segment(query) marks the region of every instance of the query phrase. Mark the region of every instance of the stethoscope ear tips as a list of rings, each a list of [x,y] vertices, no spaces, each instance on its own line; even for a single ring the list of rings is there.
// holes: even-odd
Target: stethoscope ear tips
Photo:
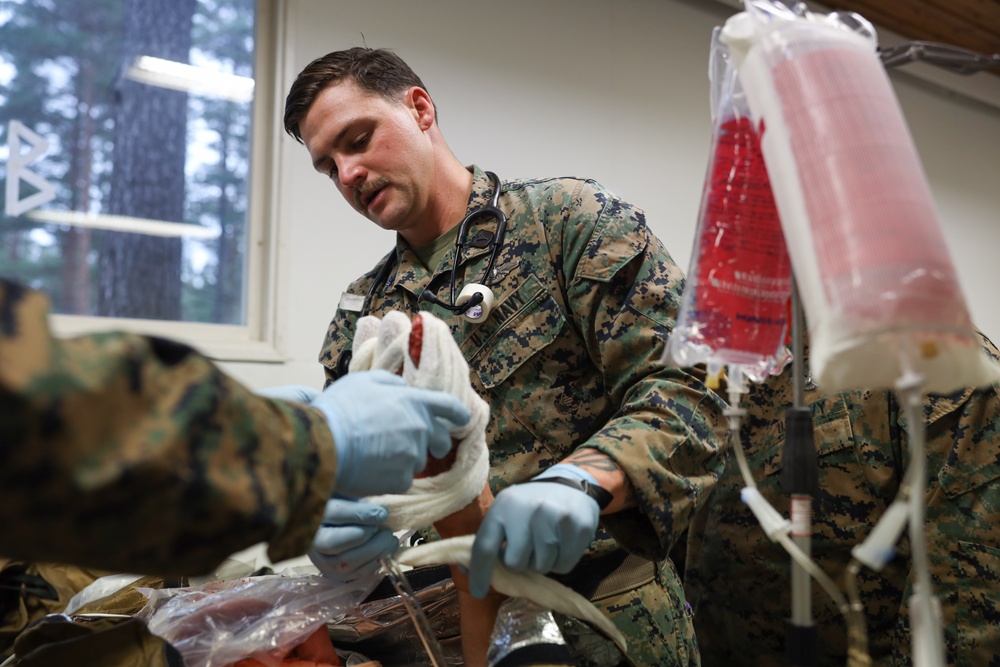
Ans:
[[[469,321],[477,323],[487,318],[495,304],[495,298],[491,290],[486,285],[475,283],[470,283],[465,285],[461,292],[456,300],[456,306],[461,306],[470,300],[475,300],[475,295],[480,295],[480,301],[469,308],[462,313],[462,317]]]

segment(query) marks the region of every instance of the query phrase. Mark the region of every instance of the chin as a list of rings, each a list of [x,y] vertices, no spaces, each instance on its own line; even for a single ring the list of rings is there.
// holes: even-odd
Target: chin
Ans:
[[[399,226],[393,222],[378,218],[368,218],[373,222],[379,227],[387,231],[399,232]]]

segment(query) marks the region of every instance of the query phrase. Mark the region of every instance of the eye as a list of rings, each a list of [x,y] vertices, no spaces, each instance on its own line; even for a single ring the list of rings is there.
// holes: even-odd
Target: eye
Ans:
[[[338,174],[338,170],[335,162],[331,162],[329,167],[327,171],[327,176],[332,180],[336,180]]]
[[[351,146],[356,150],[360,149],[365,147],[369,140],[370,134],[366,133],[357,138]]]

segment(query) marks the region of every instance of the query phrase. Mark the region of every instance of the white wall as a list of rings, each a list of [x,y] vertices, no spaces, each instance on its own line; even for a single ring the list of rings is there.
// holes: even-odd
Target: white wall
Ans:
[[[478,4],[463,0],[285,0],[285,61],[279,77],[282,98],[295,74],[312,59],[333,50],[358,45],[393,48],[419,73],[438,106],[441,126],[458,158],[511,177],[570,175],[594,177],[646,211],[650,226],[664,241],[680,266],[688,267],[710,136],[707,66],[710,31],[735,10],[710,0],[510,0]],[[353,212],[324,178],[312,170],[305,149],[286,137],[280,151],[281,178],[277,204],[282,232],[284,364],[226,364],[235,375],[256,387],[293,382],[318,385],[323,376],[316,358],[328,322],[347,283],[366,270],[391,247],[394,238]],[[1000,275],[1000,219],[1000,110],[955,99],[895,73],[897,90],[921,153],[974,318],[983,330],[1000,340],[1000,312],[990,294]]]

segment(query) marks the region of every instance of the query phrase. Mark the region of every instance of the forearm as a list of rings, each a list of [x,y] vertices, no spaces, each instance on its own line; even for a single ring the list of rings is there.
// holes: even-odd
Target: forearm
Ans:
[[[86,442],[88,424],[75,419],[64,428],[75,433],[61,437],[35,432],[22,447],[8,453],[0,469],[0,510],[5,528],[4,555],[85,565],[134,572],[197,574],[209,571],[231,553],[260,542],[269,542],[272,561],[304,554],[318,524],[325,500],[329,497],[333,474],[332,445],[319,445],[323,440],[297,417],[280,415],[257,438],[237,432],[201,431],[193,424],[189,433],[166,431],[158,443],[152,434],[140,438]],[[315,437],[314,446],[301,447],[302,438]],[[128,409],[120,416],[144,421]]]
[[[601,514],[612,514],[637,506],[637,500],[634,488],[625,473],[612,458],[595,449],[588,447],[582,447],[564,459],[561,463],[574,465],[590,473],[602,488],[612,494],[612,500]]]
[[[3,416],[0,456],[0,521],[6,528],[1,555],[38,560],[54,560],[123,571],[194,574],[207,571],[231,553],[260,541],[271,541],[273,554],[286,557],[303,553],[317,525],[335,474],[332,439],[319,412],[256,397],[187,346],[127,334],[107,334],[65,341],[52,338],[47,328],[47,301],[35,292],[12,293],[7,283],[2,304],[10,314],[0,335],[0,410]]]
[[[605,518],[602,525],[631,550],[647,557],[664,557],[685,531],[696,508],[708,494],[724,468],[728,436],[722,400],[705,386],[703,379],[694,369],[665,368],[658,359],[669,330],[660,313],[626,309],[608,325],[600,321],[590,329],[597,332],[610,327],[618,336],[594,336],[615,408],[614,414],[581,445],[601,453],[614,463],[631,487],[629,502]],[[635,284],[631,277],[621,276],[624,282]]]
[[[708,495],[725,466],[725,421],[720,408],[709,397],[707,406],[700,404],[694,396],[688,397],[682,393],[672,396],[655,393],[652,402],[663,405],[658,409],[636,409],[624,417],[612,420],[588,440],[580,451],[593,450],[613,461],[630,486],[629,502],[612,514],[606,513],[602,524],[631,550],[649,557],[662,557],[671,550],[676,540],[684,533],[696,509]]]

